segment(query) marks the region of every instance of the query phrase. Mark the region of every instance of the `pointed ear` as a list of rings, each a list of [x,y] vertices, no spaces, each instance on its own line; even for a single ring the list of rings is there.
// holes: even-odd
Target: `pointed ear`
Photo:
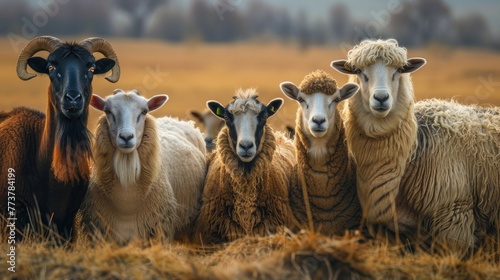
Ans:
[[[355,69],[356,68],[352,66],[346,61],[348,60],[336,60],[331,63],[331,67],[338,71],[339,72],[345,74],[353,74],[351,75],[358,74],[359,72],[359,70]]]
[[[48,67],[48,61],[41,57],[30,57],[27,62],[30,67],[31,68],[35,71],[39,73],[49,74]]]
[[[90,100],[90,105],[96,109],[102,111],[104,110],[105,102],[105,100],[99,96],[95,94],[92,94],[91,101]]]
[[[280,84],[280,88],[283,93],[289,98],[293,100],[297,100],[298,95],[300,91],[292,82],[284,82]]]
[[[95,66],[94,74],[103,74],[111,70],[114,66],[116,62],[112,59],[106,58],[102,58],[95,62],[96,68]]]
[[[270,117],[274,115],[281,107],[283,103],[283,99],[281,98],[277,98],[272,100],[271,100],[266,107],[267,107],[268,117]]]
[[[169,95],[156,95],[150,98],[147,103],[149,111],[153,111],[163,106],[167,101],[169,97],[167,96]]]
[[[400,70],[401,73],[411,73],[416,71],[426,64],[426,60],[423,58],[411,58],[407,60],[407,65],[403,66]]]
[[[216,101],[209,101],[205,104],[207,104],[207,108],[217,117],[221,119],[225,120],[225,108],[223,105]]]
[[[203,119],[201,113],[199,111],[195,110],[191,110],[190,109],[189,114],[192,116],[198,121],[201,123],[203,123]]]
[[[340,96],[340,101],[347,99],[351,97],[358,92],[360,86],[354,83],[347,83],[339,90]]]

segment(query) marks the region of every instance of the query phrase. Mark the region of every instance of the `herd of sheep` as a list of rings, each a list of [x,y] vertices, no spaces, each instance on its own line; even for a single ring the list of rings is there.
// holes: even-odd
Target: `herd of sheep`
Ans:
[[[135,91],[116,90],[105,99],[91,93],[93,74],[103,74],[111,70],[110,82],[118,81],[120,74],[118,59],[110,44],[101,38],[90,38],[78,43],[64,43],[55,37],[43,36],[30,41],[19,57],[17,71],[19,78],[27,80],[37,75],[27,72],[27,67],[50,78],[46,114],[23,107],[0,113],[0,205],[3,217],[1,231],[7,237],[7,221],[15,215],[18,240],[27,232],[37,232],[42,227],[54,229],[65,239],[101,237],[118,243],[161,236],[169,241],[186,239],[200,244],[228,242],[247,235],[267,235],[286,228],[294,231],[309,229],[328,235],[342,235],[351,230],[359,230],[369,236],[388,235],[438,244],[454,253],[465,256],[483,244],[487,238],[500,239],[500,107],[464,106],[453,101],[433,99],[415,102],[410,74],[427,63],[423,58],[407,58],[407,51],[394,40],[365,40],[348,52],[347,60],[333,60],[331,67],[349,76],[350,82],[340,87],[328,73],[320,70],[307,74],[298,86],[291,82],[284,82],[279,85],[284,95],[298,103],[294,140],[283,133],[272,129],[266,122],[282,108],[283,99],[277,98],[266,104],[260,102],[254,89],[239,89],[229,104],[224,105],[216,101],[207,102],[208,112],[191,114],[206,125],[205,138],[193,122],[170,117],[155,118],[148,113],[167,103],[168,95],[158,95],[147,99]],[[93,136],[87,129],[89,105],[103,112]],[[8,184],[8,170],[17,172],[16,185]],[[49,51],[49,58],[33,57],[38,51]],[[96,61],[93,52],[101,52],[105,57]]]

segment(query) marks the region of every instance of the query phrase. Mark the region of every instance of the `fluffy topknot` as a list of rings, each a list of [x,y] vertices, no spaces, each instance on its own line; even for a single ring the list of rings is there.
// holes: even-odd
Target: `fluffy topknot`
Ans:
[[[318,92],[321,92],[328,95],[333,95],[337,90],[337,85],[336,80],[332,78],[329,74],[321,70],[317,70],[310,73],[305,76],[303,80],[299,86],[299,90],[304,93],[308,95]]]
[[[351,49],[348,53],[348,63],[356,68],[361,68],[373,64],[378,59],[382,59],[386,65],[399,68],[407,64],[407,49],[399,46],[397,41],[394,39],[383,40],[379,39],[380,40],[365,40]]]
[[[261,109],[261,103],[257,100],[258,96],[257,90],[253,88],[243,89],[239,88],[236,92],[236,94],[233,98],[235,99],[228,105],[228,111],[233,114],[238,114],[247,112],[249,110],[255,113],[259,113]]]

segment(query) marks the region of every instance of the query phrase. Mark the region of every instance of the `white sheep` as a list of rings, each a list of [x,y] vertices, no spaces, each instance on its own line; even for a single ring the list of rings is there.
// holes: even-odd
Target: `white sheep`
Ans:
[[[164,234],[169,240],[182,233],[190,234],[190,227],[199,209],[202,189],[206,171],[205,146],[201,132],[194,127],[194,123],[166,117],[156,119],[147,113],[161,107],[169,97],[165,95],[157,95],[148,100],[135,91],[125,92],[121,90],[115,90],[114,94],[104,99],[96,95],[92,97],[91,105],[107,114],[99,119],[96,130],[96,141],[93,147],[95,163],[92,172],[90,186],[82,208],[83,227],[88,231],[96,229],[101,234],[119,243],[126,242],[134,238],[145,239],[154,234]]]
[[[279,85],[285,95],[299,104],[296,121],[295,147],[297,160],[296,165],[296,183],[291,185],[290,203],[295,216],[302,226],[309,225],[325,234],[344,234],[346,230],[358,229],[361,221],[361,208],[356,189],[356,177],[355,166],[351,161],[345,141],[345,129],[337,108],[339,102],[348,98],[355,94],[359,88],[358,84],[349,83],[338,89],[335,80],[327,73],[321,70],[317,70],[305,76],[299,87],[290,82],[284,82]]]
[[[297,225],[290,208],[288,199],[289,193],[289,186],[293,171],[294,153],[292,142],[281,133],[275,133],[266,123],[268,118],[274,115],[281,107],[283,100],[278,98],[265,105],[257,100],[257,94],[254,89],[238,90],[234,100],[225,107],[216,101],[206,102],[209,109],[218,117],[225,120],[226,124],[217,137],[217,149],[209,156],[208,170],[203,195],[202,206],[195,227],[195,240],[204,243],[214,243],[234,240],[245,235],[263,235],[277,231],[280,227],[291,227]]]
[[[426,64],[423,58],[406,59],[406,49],[399,47],[396,40],[391,40],[364,41],[349,52],[347,60],[332,61],[332,67],[343,73],[351,75],[349,80],[360,84],[360,93],[347,101],[344,114],[347,144],[356,164],[358,192],[367,224],[372,231],[376,225],[409,236],[423,234],[454,252],[463,256],[483,240],[486,233],[498,233],[500,229],[500,124],[500,107],[465,106],[452,101],[428,100],[414,104],[413,88],[409,74]]]

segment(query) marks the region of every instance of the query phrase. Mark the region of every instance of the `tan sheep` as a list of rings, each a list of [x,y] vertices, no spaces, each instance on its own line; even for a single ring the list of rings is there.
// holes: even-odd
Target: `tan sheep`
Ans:
[[[363,207],[364,218],[372,231],[377,224],[393,232],[413,237],[422,234],[463,257],[483,240],[486,233],[498,234],[500,227],[500,107],[487,108],[461,105],[453,101],[429,100],[414,103],[413,88],[409,74],[425,64],[425,60],[420,58],[406,59],[406,49],[399,47],[396,40],[364,41],[348,53],[348,60],[333,61],[332,66],[340,72],[352,75],[349,81],[358,82],[361,87],[360,93],[348,100],[345,109],[346,140],[357,166],[358,194]]]
[[[293,168],[294,153],[292,143],[282,133],[274,133],[271,127],[266,124],[267,119],[275,114],[282,105],[283,99],[274,99],[266,106],[257,100],[257,94],[254,89],[238,90],[234,100],[225,107],[216,101],[211,101],[206,104],[212,112],[221,119],[225,119],[226,125],[219,134],[217,140],[217,148],[209,157],[207,174],[200,213],[195,226],[195,240],[202,243],[213,243],[231,241],[246,235],[263,235],[274,232],[282,227],[291,227],[295,222],[288,202],[289,184]]]
[[[358,85],[350,83],[339,89],[334,79],[324,71],[318,70],[305,76],[299,87],[290,82],[281,83],[280,88],[286,96],[299,103],[296,120],[295,146],[297,159],[296,166],[296,184],[292,184],[291,188],[290,203],[295,216],[304,228],[307,225],[325,234],[343,234],[347,230],[359,228],[361,220],[361,208],[357,194],[355,166],[351,161],[345,141],[345,132],[343,122],[337,109],[338,103],[354,95],[359,89]],[[311,218],[313,225],[308,224]]]

